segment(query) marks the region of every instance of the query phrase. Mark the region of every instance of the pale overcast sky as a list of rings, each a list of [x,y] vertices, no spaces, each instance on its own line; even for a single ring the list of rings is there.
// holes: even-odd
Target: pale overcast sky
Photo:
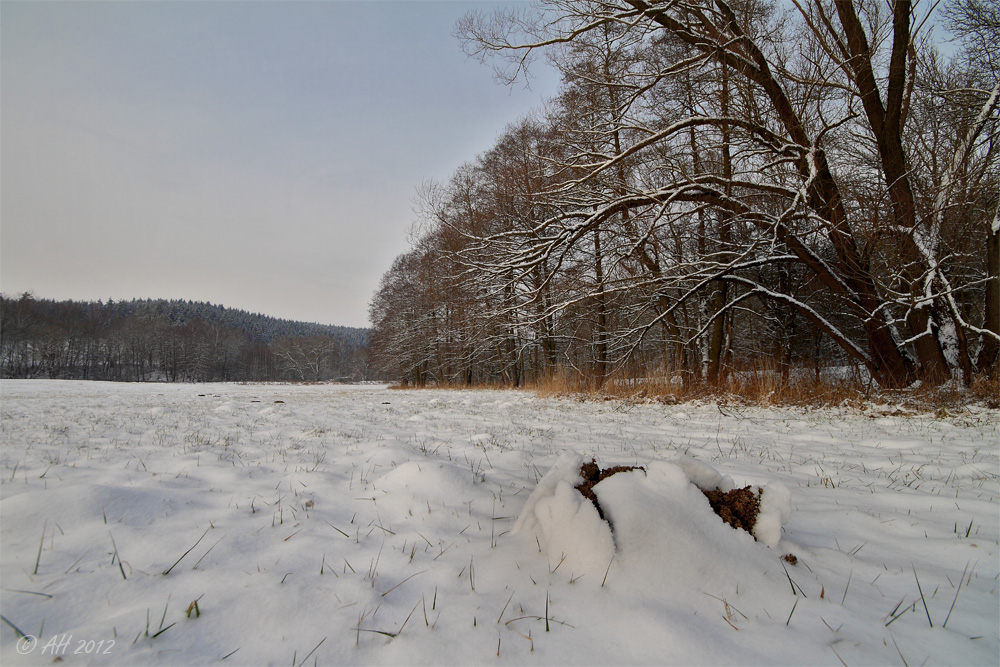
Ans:
[[[11,296],[30,290],[38,297],[61,299],[181,298],[216,303],[284,318],[367,327],[367,302],[396,255],[406,250],[415,190],[425,178],[447,179],[456,167],[490,147],[503,128],[555,93],[555,77],[539,68],[531,89],[495,84],[490,67],[466,58],[452,34],[456,20],[472,9],[490,10],[495,4],[464,2],[1,2],[0,14],[0,291]]]

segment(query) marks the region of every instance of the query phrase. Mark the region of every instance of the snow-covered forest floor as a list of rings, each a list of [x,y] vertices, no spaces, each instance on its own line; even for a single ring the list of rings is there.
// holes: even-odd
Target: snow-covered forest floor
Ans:
[[[859,409],[735,408],[706,403],[673,406],[549,399],[517,391],[392,391],[383,387],[202,384],[116,384],[30,380],[0,382],[1,664],[241,664],[997,664],[1000,657],[1000,411],[971,407],[945,418],[899,414],[892,405]],[[774,549],[722,523],[693,483],[715,474],[692,458],[744,485],[787,489],[789,514],[772,510]],[[591,504],[572,490],[573,467],[582,455],[608,465],[644,466],[603,480],[594,490],[615,526],[613,537]]]

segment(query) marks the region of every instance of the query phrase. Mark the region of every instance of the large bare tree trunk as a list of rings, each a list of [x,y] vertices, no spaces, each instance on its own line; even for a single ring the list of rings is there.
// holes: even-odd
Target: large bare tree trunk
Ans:
[[[902,144],[902,132],[907,74],[907,55],[910,49],[910,25],[911,3],[907,0],[895,0],[893,8],[893,39],[888,74],[886,102],[884,106],[872,66],[872,53],[863,27],[852,2],[840,0],[836,6],[850,52],[849,64],[871,129],[877,142],[881,165],[893,210],[895,237],[902,247],[903,272],[911,288],[912,304],[905,319],[921,365],[922,378],[935,383],[945,380],[949,374],[948,365],[936,333],[932,311],[935,304],[923,298],[921,280],[926,264],[913,236],[917,222],[914,198],[908,171],[905,151]]]
[[[731,317],[727,309],[724,314],[715,318],[712,324],[708,354],[708,379],[710,383],[717,384],[721,378],[722,358],[727,318]],[[726,197],[731,196],[732,190],[733,167],[730,146],[730,126],[724,121],[721,125],[723,168],[723,176]],[[722,83],[720,98],[720,115],[724,118],[729,117],[729,74],[727,64],[721,63]],[[728,248],[732,241],[732,234],[730,216],[723,211],[719,227],[719,241],[723,248]],[[728,281],[719,281],[714,294],[713,313],[719,313],[725,306],[728,299]],[[692,148],[695,147],[694,129],[692,128]]]
[[[1000,204],[987,234],[987,280],[985,292],[984,329],[1000,338]],[[994,377],[1000,373],[1000,343],[996,338],[984,334],[976,362],[976,370]]]

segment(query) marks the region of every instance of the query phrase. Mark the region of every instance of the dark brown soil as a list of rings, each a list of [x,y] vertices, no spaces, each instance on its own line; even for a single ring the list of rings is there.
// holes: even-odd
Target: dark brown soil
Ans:
[[[752,532],[759,510],[760,500],[759,492],[755,492],[752,487],[748,486],[741,489],[734,489],[728,492],[717,491],[703,491],[713,509],[722,520],[734,528]]]
[[[742,529],[751,533],[759,511],[760,497],[759,492],[748,486],[742,489],[735,489],[728,492],[717,491],[703,491],[713,510],[724,522],[737,529]],[[614,474],[636,470],[645,470],[640,466],[618,466],[601,469],[594,458],[589,462],[582,464],[580,471],[583,482],[576,487],[582,495],[591,500],[602,519],[606,518],[598,500],[592,489],[594,485]]]
[[[598,511],[601,518],[605,519],[603,511],[596,496],[592,490],[593,486],[609,476],[622,472],[628,472],[634,470],[645,470],[641,467],[616,466],[602,470],[596,463],[596,459],[592,459],[589,463],[584,463],[581,467],[580,473],[584,481],[576,487],[582,495],[591,500]]]

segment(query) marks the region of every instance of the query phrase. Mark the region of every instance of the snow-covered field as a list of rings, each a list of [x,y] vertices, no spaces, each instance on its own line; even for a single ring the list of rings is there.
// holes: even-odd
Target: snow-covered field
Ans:
[[[890,407],[857,411],[642,405],[547,399],[515,391],[391,391],[382,387],[117,384],[4,380],[0,385],[1,664],[277,664],[997,664],[1000,659],[1000,413],[977,408],[943,418],[899,414]],[[770,538],[759,541],[720,522],[689,478],[704,484],[716,471],[738,485],[771,485]],[[614,525],[614,537],[591,504],[572,490],[576,455],[595,456],[601,466],[640,465],[647,469],[612,476],[594,488]]]

